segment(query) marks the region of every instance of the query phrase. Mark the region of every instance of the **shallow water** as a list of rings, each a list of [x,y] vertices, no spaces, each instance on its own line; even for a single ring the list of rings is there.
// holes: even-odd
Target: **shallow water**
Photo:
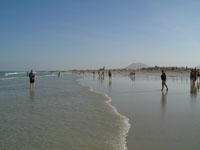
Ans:
[[[106,76],[105,80],[98,80],[98,77],[94,78],[87,74],[81,82],[92,88],[96,91],[107,93],[112,99],[111,104],[117,108],[118,112],[130,119],[129,121],[131,125],[127,138],[127,146],[129,150],[137,149],[138,150],[175,150],[193,150],[200,149],[199,138],[200,140],[200,133],[198,132],[200,128],[200,105],[199,82],[194,85],[190,83],[189,77],[168,77],[167,82],[169,89],[169,91],[164,90],[163,92],[160,91],[161,85],[160,77],[156,76],[151,76],[139,75],[132,79],[127,76],[118,75],[114,75],[110,82]]]
[[[70,74],[63,74],[60,78],[56,76],[44,74],[36,77],[36,82],[34,91],[29,89],[29,80],[24,72],[24,76],[17,77],[12,74],[13,79],[2,79],[8,77],[1,77],[0,84],[0,149],[3,150],[9,150],[13,149],[18,150],[46,150],[44,149],[53,150],[121,150],[126,149],[125,144],[125,133],[127,129],[125,122],[125,118],[116,112],[111,105],[108,104],[109,99],[105,95],[92,92],[86,87],[79,84],[76,80],[80,78],[79,76]]]

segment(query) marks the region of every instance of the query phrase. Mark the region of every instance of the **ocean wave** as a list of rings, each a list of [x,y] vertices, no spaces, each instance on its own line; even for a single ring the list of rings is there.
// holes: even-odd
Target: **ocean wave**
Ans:
[[[16,75],[19,73],[17,72],[12,72],[8,73],[5,73],[5,76]]]
[[[88,88],[89,91],[92,92],[99,94],[105,97],[106,98],[106,102],[111,108],[113,112],[123,120],[124,125],[122,130],[124,131],[120,134],[120,138],[121,140],[119,144],[120,145],[119,149],[122,150],[127,150],[127,148],[126,143],[127,145],[126,138],[128,133],[131,126],[131,124],[129,122],[129,118],[127,118],[127,117],[123,115],[118,112],[116,107],[115,107],[111,104],[112,98],[110,97],[105,93],[94,91],[93,88],[83,85],[85,84],[80,83],[82,82],[78,79],[76,80],[78,84],[84,87]]]

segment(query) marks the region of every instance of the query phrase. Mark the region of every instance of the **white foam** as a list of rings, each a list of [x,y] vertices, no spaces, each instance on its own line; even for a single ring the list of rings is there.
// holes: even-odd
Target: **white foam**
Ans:
[[[5,73],[5,76],[15,75],[19,73],[17,72],[14,72],[10,73]]]
[[[81,83],[81,80],[80,82],[78,78],[77,80],[76,80],[78,84],[82,86],[87,87],[90,92],[92,92],[103,95],[107,100],[106,103],[110,106],[114,113],[120,117],[123,121],[125,125],[123,130],[123,134],[122,132],[120,139],[121,137],[121,142],[119,143],[120,147],[120,150],[127,150],[126,142],[126,138],[129,130],[131,126],[131,124],[129,122],[129,118],[128,118],[125,116],[121,114],[117,111],[117,108],[112,105],[111,104],[112,99],[107,94],[99,92],[93,90],[93,88],[89,87],[86,86]]]

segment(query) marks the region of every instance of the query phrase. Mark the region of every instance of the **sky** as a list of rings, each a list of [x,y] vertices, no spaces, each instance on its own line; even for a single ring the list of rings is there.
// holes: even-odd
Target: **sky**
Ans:
[[[109,69],[114,68],[121,68],[129,66],[132,63],[144,63],[150,66],[185,66],[194,67],[200,65],[199,57],[200,55],[200,1],[198,0],[99,0],[0,0],[0,70],[57,70],[84,69],[98,69],[104,66]]]

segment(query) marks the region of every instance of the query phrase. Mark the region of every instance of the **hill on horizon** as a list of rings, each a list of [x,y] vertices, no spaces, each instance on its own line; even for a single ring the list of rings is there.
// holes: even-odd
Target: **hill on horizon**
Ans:
[[[128,69],[132,69],[130,70],[135,69],[148,68],[149,66],[143,63],[133,63],[127,67],[125,68]]]

